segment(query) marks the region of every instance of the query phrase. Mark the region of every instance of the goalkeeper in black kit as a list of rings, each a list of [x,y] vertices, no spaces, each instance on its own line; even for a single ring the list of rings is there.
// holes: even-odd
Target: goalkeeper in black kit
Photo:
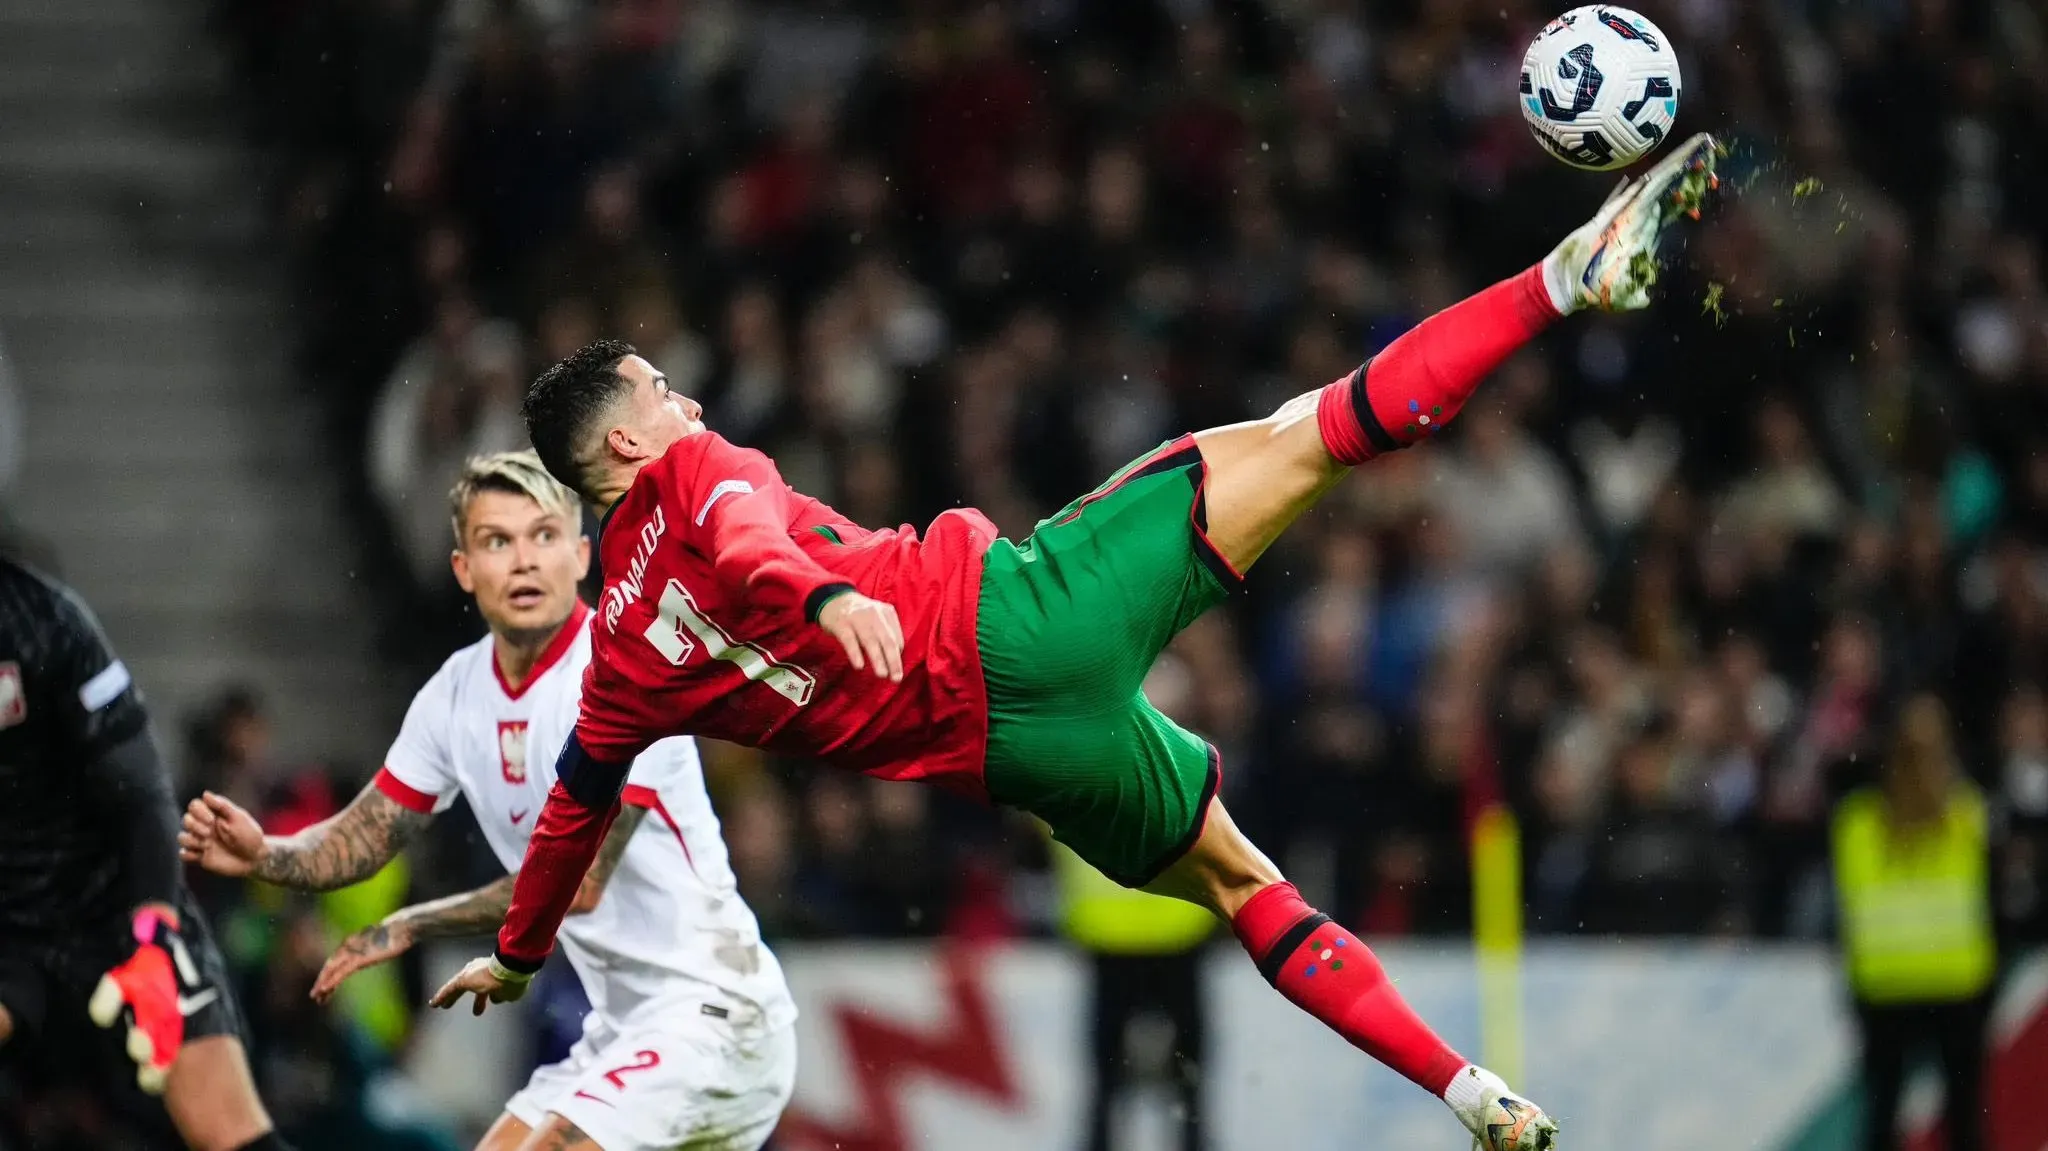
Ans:
[[[81,1088],[140,1131],[196,1151],[286,1151],[255,1091],[222,961],[183,879],[176,844],[177,815],[170,782],[128,670],[112,653],[90,610],[69,588],[0,557],[0,1067],[32,1091]]]

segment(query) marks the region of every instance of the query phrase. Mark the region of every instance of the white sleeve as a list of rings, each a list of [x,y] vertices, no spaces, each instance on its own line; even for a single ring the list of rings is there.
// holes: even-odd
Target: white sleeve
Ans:
[[[704,790],[701,764],[695,740],[689,737],[671,737],[656,742],[640,755],[632,765],[623,796],[624,802],[653,807],[653,797],[659,793],[688,796],[701,795]]]
[[[403,805],[422,812],[444,812],[453,802],[459,790],[451,755],[454,714],[454,678],[445,665],[414,697],[398,734],[387,753],[378,780],[380,790]]]

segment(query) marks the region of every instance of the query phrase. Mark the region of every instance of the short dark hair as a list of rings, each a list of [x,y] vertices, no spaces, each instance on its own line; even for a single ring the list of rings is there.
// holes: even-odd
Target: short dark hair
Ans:
[[[588,500],[590,494],[586,479],[587,460],[582,458],[594,424],[606,415],[614,401],[631,387],[618,371],[619,363],[637,350],[623,341],[604,339],[583,346],[541,374],[529,388],[521,408],[530,440],[549,474]]]

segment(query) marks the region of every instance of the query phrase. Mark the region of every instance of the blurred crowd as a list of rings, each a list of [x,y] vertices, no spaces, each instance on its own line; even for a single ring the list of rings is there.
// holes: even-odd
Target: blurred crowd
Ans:
[[[790,482],[867,524],[912,523],[969,502],[1014,534],[1177,431],[1256,416],[1349,370],[1422,316],[1531,263],[1596,206],[1613,180],[1562,167],[1529,139],[1511,94],[1527,37],[1555,12],[1529,0],[898,0],[219,0],[297,287],[302,369],[328,405],[333,442],[360,470],[362,544],[383,574],[392,655],[424,671],[475,629],[447,573],[446,485],[464,455],[522,444],[518,399],[536,369],[600,334],[631,340],[731,438],[773,454]],[[1828,927],[1827,812],[1882,761],[1895,701],[1929,687],[1954,714],[1958,769],[1986,790],[1997,823],[1996,902],[2007,931],[2041,936],[2048,909],[2048,311],[2039,256],[2048,232],[2048,23],[2026,0],[1643,0],[1683,59],[1681,126],[1729,139],[1727,195],[1670,261],[1660,306],[1638,316],[1573,318],[1505,366],[1442,441],[1366,467],[1262,561],[1246,595],[1193,628],[1154,671],[1152,696],[1223,748],[1233,808],[1317,900],[1368,933],[1463,931],[1470,920],[1464,833],[1476,811],[1504,800],[1522,817],[1532,922],[1542,932],[1821,935]],[[1031,830],[935,795],[709,750],[742,883],[775,936],[1016,932],[1045,922],[1042,850]]]

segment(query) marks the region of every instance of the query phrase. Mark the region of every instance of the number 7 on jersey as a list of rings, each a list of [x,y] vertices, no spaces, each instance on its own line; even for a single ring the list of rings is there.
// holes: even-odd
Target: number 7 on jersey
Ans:
[[[814,676],[802,668],[780,662],[758,645],[735,639],[700,610],[692,596],[679,580],[669,579],[657,605],[657,613],[644,632],[645,638],[674,665],[683,665],[701,641],[709,657],[733,663],[750,680],[764,684],[799,707],[808,705],[817,684]]]

